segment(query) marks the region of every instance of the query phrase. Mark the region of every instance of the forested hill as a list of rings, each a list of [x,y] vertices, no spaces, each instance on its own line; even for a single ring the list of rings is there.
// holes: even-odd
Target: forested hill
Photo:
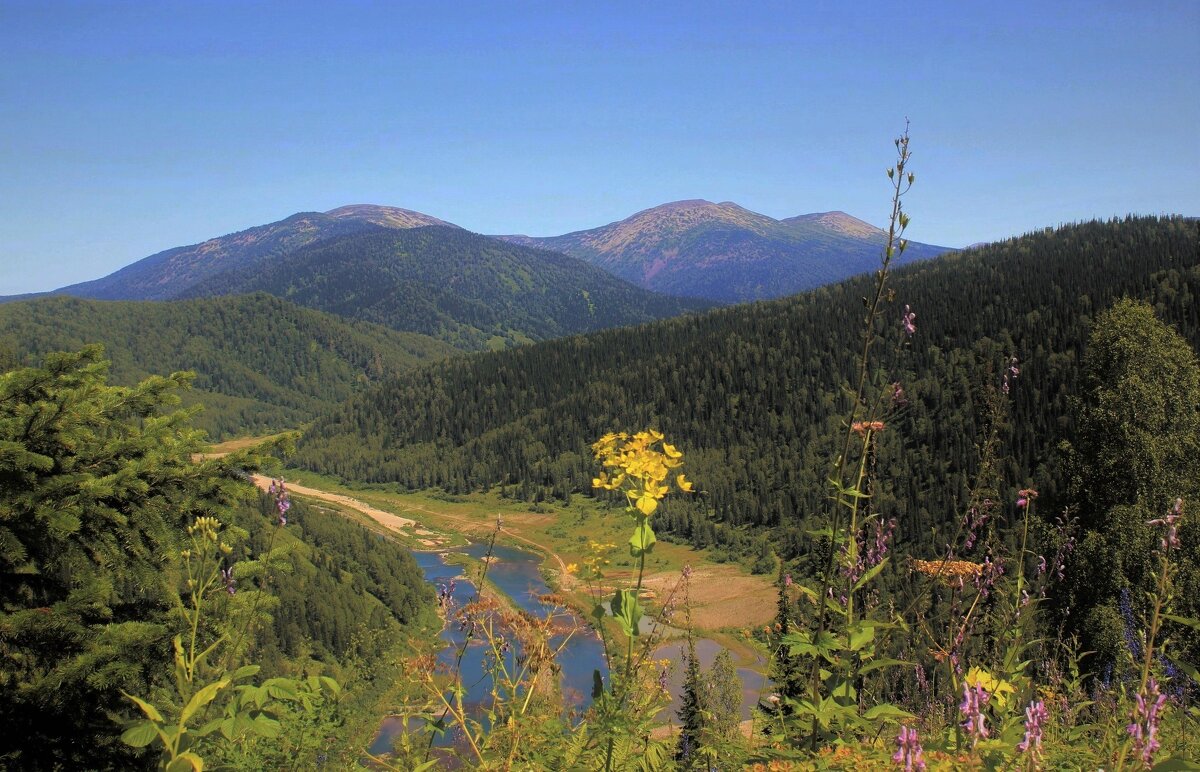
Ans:
[[[507,482],[509,493],[534,498],[589,490],[594,468],[587,446],[604,432],[654,426],[686,453],[688,476],[707,492],[689,504],[671,502],[655,525],[687,536],[700,545],[720,542],[740,550],[767,544],[757,528],[772,528],[772,544],[790,555],[799,552],[806,515],[824,510],[830,448],[861,335],[863,303],[872,279],[861,277],[784,300],[734,307],[630,330],[616,330],[442,364],[403,375],[316,424],[303,440],[297,460],[306,467],[355,479],[467,490]],[[1094,315],[1124,295],[1146,299],[1195,346],[1200,342],[1200,224],[1180,218],[1129,218],[1049,230],[902,268],[894,275],[895,300],[889,310],[897,337],[905,303],[917,314],[913,341],[881,361],[886,381],[902,383],[909,405],[883,435],[878,467],[887,470],[878,504],[912,537],[954,517],[976,464],[985,386],[994,386],[1010,354],[1020,357],[1023,369],[1011,393],[1012,415],[1003,437],[1003,478],[1009,486],[1035,481],[1050,501],[1059,482],[1046,459],[1069,428],[1068,407],[1084,342]]]
[[[510,244],[445,225],[400,230],[380,228],[318,242],[291,253],[219,275],[190,288],[189,296],[265,291],[305,306],[390,327],[430,335],[462,349],[479,350],[645,322],[712,307],[712,303],[675,298],[646,291],[575,258],[553,252]]]
[[[60,288],[55,294],[106,300],[163,300],[175,297],[197,282],[230,269],[248,266],[277,255],[285,254],[322,239],[384,227],[401,229],[430,225],[450,225],[442,220],[414,211],[393,207],[366,205],[351,205],[324,212],[302,212],[273,223],[254,227],[192,245],[173,248],[139,260],[105,277]]]
[[[261,293],[253,295],[174,302],[108,302],[56,297],[0,305],[0,348],[30,361],[49,351],[76,350],[89,343],[103,343],[114,383],[130,385],[150,375],[180,370],[195,370],[194,390],[185,397],[206,405],[195,424],[218,435],[294,428],[329,409],[372,381],[456,353],[450,346],[428,337],[350,321],[307,309]]]

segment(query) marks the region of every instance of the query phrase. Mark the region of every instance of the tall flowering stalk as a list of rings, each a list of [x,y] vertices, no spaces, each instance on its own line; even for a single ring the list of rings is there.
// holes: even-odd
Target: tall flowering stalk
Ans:
[[[1158,748],[1157,729],[1159,719],[1166,702],[1166,696],[1161,694],[1157,680],[1152,676],[1152,667],[1157,656],[1156,643],[1163,621],[1168,615],[1173,592],[1173,576],[1175,569],[1172,563],[1172,553],[1179,549],[1178,529],[1184,513],[1184,501],[1178,497],[1163,517],[1150,520],[1147,524],[1164,529],[1157,549],[1160,567],[1156,588],[1152,596],[1153,603],[1141,653],[1141,669],[1139,686],[1127,731],[1130,737],[1122,746],[1118,756],[1116,767],[1121,769],[1130,751],[1146,766],[1150,765]],[[1189,620],[1193,624],[1200,624]]]
[[[634,667],[634,645],[639,633],[643,612],[640,602],[646,557],[653,549],[657,539],[649,520],[659,507],[661,501],[674,487],[685,493],[693,492],[693,485],[680,470],[683,464],[683,454],[658,431],[649,429],[631,435],[624,432],[605,434],[592,445],[594,456],[603,469],[593,481],[593,487],[601,490],[625,492],[626,512],[634,519],[634,529],[628,542],[631,555],[639,560],[635,587],[617,589],[610,602],[612,614],[627,639],[626,657],[619,688],[614,687],[615,707],[620,711],[629,699]],[[606,748],[604,768],[613,770],[615,738],[610,735]]]

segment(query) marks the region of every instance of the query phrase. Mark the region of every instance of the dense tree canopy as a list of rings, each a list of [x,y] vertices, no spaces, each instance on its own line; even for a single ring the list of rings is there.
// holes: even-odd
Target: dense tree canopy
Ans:
[[[351,479],[462,491],[501,485],[506,494],[532,500],[589,491],[593,468],[587,443],[606,432],[652,425],[679,441],[704,495],[663,508],[660,527],[695,544],[757,554],[754,542],[768,532],[777,552],[790,559],[806,549],[811,518],[827,510],[825,478],[862,327],[860,298],[867,294],[868,276],[783,300],[724,309],[715,312],[447,362],[398,377],[312,427],[296,457],[305,466]],[[1041,232],[900,269],[893,278],[896,342],[904,303],[916,313],[917,333],[908,345],[881,354],[882,381],[900,383],[906,404],[882,438],[878,463],[888,473],[876,500],[883,511],[898,518],[902,537],[941,544],[979,467],[978,445],[991,419],[987,394],[995,392],[1011,355],[1022,361],[1000,428],[1000,477],[1008,494],[1033,481],[1043,490],[1043,511],[1054,511],[1069,500],[1055,447],[1074,423],[1069,405],[1094,316],[1123,296],[1144,298],[1193,345],[1200,339],[1200,239],[1197,221],[1178,218],[1130,218]]]

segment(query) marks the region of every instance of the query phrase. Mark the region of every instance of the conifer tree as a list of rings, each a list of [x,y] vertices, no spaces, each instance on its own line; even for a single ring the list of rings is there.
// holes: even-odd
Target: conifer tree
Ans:
[[[150,378],[130,388],[108,386],[101,347],[91,346],[79,352],[47,355],[42,366],[13,369],[0,375],[0,727],[0,767],[27,769],[132,767],[139,763],[117,739],[113,717],[128,713],[130,705],[119,690],[147,693],[155,674],[165,672],[158,658],[169,649],[176,578],[172,573],[183,525],[202,515],[218,514],[249,487],[238,477],[246,457],[193,461],[203,446],[201,434],[189,426],[190,411],[168,412],[191,377],[185,373]]]

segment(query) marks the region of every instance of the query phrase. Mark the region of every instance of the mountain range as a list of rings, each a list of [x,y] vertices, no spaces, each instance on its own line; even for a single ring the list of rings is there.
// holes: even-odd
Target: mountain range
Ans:
[[[649,290],[682,296],[699,297],[726,303],[777,298],[876,269],[887,237],[886,232],[840,211],[810,214],[778,220],[746,209],[732,202],[714,203],[700,199],[663,204],[602,227],[550,237],[497,236],[506,241],[559,251],[584,260]],[[908,260],[930,258],[951,249],[909,241],[904,257]]]
[[[726,303],[779,297],[873,270],[878,264],[887,233],[842,211],[811,214],[777,220],[728,202],[716,204],[700,199],[663,204],[606,226],[552,237],[498,236],[493,238],[515,245],[556,252],[579,259],[649,291]],[[109,300],[164,300],[201,294],[227,294],[226,281],[233,278],[239,287],[255,286],[274,292],[288,259],[309,260],[316,245],[337,240],[343,258],[354,245],[345,239],[386,229],[398,232],[434,226],[446,234],[464,229],[436,217],[397,207],[352,204],[325,212],[300,212],[280,221],[158,253],[135,262],[103,278],[67,286],[50,293]],[[448,292],[453,292],[450,273],[437,278],[435,261],[445,259],[450,249],[434,248],[430,254],[411,253],[413,261],[428,263],[421,271]],[[946,247],[910,242],[905,254],[907,260],[927,258],[948,251]],[[540,258],[592,282],[597,275],[544,255]],[[276,278],[254,280],[252,273],[259,266]],[[490,250],[473,248],[476,258]],[[454,260],[456,270],[463,268],[463,260]],[[424,237],[426,248],[436,240]],[[668,309],[654,317],[678,312]],[[390,327],[399,325],[376,317]],[[527,253],[522,261],[537,260]]]

